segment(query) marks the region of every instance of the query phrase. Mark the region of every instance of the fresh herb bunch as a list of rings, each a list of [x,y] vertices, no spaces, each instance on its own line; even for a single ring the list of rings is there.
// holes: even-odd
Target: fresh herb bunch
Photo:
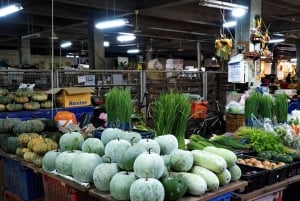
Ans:
[[[190,115],[191,110],[191,106],[189,101],[187,97],[182,94],[178,93],[172,93],[165,94],[161,94],[157,100],[155,101],[153,106],[154,116],[153,116],[156,135],[172,134],[176,136],[179,144],[179,148],[183,149],[185,146],[184,142],[186,126]]]
[[[274,119],[273,118],[273,97],[267,94],[265,95],[263,95],[261,99],[259,112],[261,117],[264,118]]]
[[[134,108],[130,92],[128,89],[123,89],[115,87],[114,86],[107,94],[105,100],[105,107],[107,114],[107,121],[110,122],[118,121],[121,123],[131,122],[131,117],[133,113],[133,108]]]
[[[246,99],[245,104],[245,118],[248,119],[252,117],[253,114],[257,118],[259,114],[259,109],[262,96],[262,94],[258,92],[252,92],[249,97]]]
[[[286,94],[278,94],[275,96],[274,105],[274,112],[276,116],[278,122],[281,123],[285,122],[287,121],[288,107],[288,99]]]

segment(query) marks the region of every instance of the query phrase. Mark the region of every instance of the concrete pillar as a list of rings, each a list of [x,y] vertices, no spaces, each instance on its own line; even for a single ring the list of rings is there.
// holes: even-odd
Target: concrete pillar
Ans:
[[[102,31],[101,33],[101,30],[95,28],[94,26],[94,22],[92,21],[91,20],[89,24],[88,45],[88,49],[89,61],[90,69],[105,69],[105,49],[103,44],[104,40],[104,35]]]
[[[297,61],[296,66],[297,64],[296,69],[297,75],[300,76],[300,42],[296,43],[296,55]]]
[[[23,39],[22,41],[21,39],[21,43],[20,60],[20,64],[31,64],[31,56],[30,43],[30,39]]]

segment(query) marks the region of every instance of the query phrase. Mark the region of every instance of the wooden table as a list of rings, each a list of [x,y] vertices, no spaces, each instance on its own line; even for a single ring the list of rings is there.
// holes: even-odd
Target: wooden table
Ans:
[[[215,198],[229,192],[233,192],[235,190],[242,189],[249,183],[245,181],[235,181],[237,182],[233,182],[225,186],[219,188],[214,192],[210,192],[206,193],[203,195],[198,197],[194,196],[184,197],[178,200],[181,201],[206,201],[210,199]],[[94,188],[90,188],[92,189],[89,189],[89,194],[94,197],[102,201],[114,201],[114,200],[108,192],[101,192],[98,190]]]

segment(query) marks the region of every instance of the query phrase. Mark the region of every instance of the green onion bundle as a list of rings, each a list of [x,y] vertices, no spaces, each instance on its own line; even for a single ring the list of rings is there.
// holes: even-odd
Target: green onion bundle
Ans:
[[[257,117],[259,113],[259,109],[262,96],[261,93],[257,92],[252,92],[249,97],[246,99],[245,104],[245,118],[248,119],[252,117],[253,114],[256,118]]]
[[[273,97],[269,95],[263,95],[261,99],[260,105],[260,109],[259,112],[262,118],[267,118],[272,119],[273,117]]]
[[[107,121],[110,122],[118,121],[121,123],[131,122],[131,117],[133,113],[133,103],[131,97],[130,91],[127,89],[122,89],[115,87],[110,90],[107,94],[105,100],[105,107],[107,114]]]
[[[276,116],[278,122],[281,123],[285,122],[287,121],[288,107],[288,102],[287,95],[285,94],[278,94],[275,96],[274,105],[274,112]]]
[[[156,135],[173,134],[177,139],[179,144],[179,148],[183,149],[185,146],[184,142],[186,125],[190,116],[191,108],[190,102],[188,101],[187,97],[182,94],[178,93],[171,93],[165,94],[160,95],[158,99],[154,102],[154,116],[153,116],[155,128]]]

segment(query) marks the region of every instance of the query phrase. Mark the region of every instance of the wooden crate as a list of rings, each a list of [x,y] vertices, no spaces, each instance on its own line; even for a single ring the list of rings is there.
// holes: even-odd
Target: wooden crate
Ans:
[[[229,132],[234,132],[240,127],[245,125],[245,119],[244,115],[240,114],[228,114],[227,112],[226,117],[226,131]]]

